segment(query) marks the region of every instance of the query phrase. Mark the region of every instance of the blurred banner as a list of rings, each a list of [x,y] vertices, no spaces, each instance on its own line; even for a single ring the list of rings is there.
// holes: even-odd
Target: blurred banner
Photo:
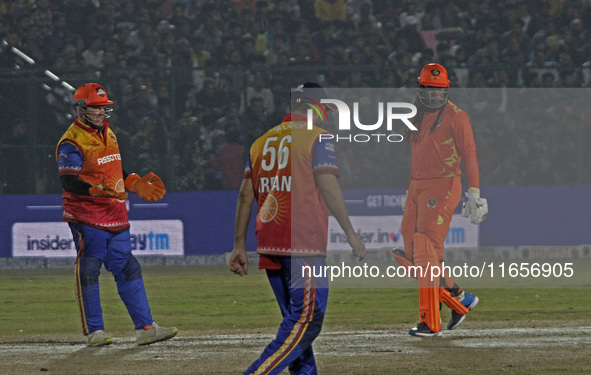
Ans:
[[[12,257],[76,257],[76,250],[69,227],[65,222],[44,222],[42,223],[14,223],[12,229]],[[134,255],[169,255],[184,256],[183,223],[179,220],[132,220],[130,229],[131,247]]]
[[[478,226],[468,223],[459,215],[461,202],[457,209],[448,235],[446,248],[469,248],[512,247],[523,255],[556,254],[556,246],[575,246],[591,244],[590,218],[591,208],[591,185],[559,186],[497,187],[483,188],[483,195],[488,199],[490,211],[486,220]],[[170,193],[158,203],[148,203],[134,196],[129,197],[128,205],[134,254],[195,255],[222,254],[232,250],[234,231],[234,219],[237,191],[217,191],[215,192]],[[61,195],[0,195],[0,257],[25,256],[57,256],[68,253],[74,256],[69,228],[61,219]],[[401,216],[400,198],[404,193],[404,189],[361,189],[344,191],[347,207],[354,225],[371,248],[383,248],[402,247],[402,239],[399,232]],[[338,225],[330,217],[329,249],[344,248],[344,239]],[[254,216],[248,234],[248,250],[255,250]]]
[[[402,215],[385,215],[381,216],[350,216],[351,222],[361,240],[365,243],[367,249],[400,248],[404,247],[403,240],[400,229],[402,220]],[[479,227],[471,224],[469,219],[461,216],[461,214],[455,214],[452,219],[446,240],[445,246],[451,248],[473,248],[478,247]],[[328,250],[351,250],[344,233],[335,218],[331,216],[329,219],[328,234]]]

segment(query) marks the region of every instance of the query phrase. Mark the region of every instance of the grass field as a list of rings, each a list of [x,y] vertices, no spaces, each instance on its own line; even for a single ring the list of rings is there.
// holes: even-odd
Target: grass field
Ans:
[[[100,283],[106,329],[122,346],[114,345],[91,352],[95,358],[105,357],[100,367],[86,368],[88,354],[81,331],[74,291],[74,271],[70,269],[0,271],[0,353],[0,374],[23,374],[47,370],[51,373],[153,373],[135,369],[129,358],[160,358],[152,368],[157,373],[235,374],[246,368],[272,337],[282,319],[264,273],[252,267],[248,276],[241,278],[231,273],[223,266],[170,266],[166,267],[144,267],[144,279],[154,318],[162,326],[178,326],[179,338],[144,349],[133,347],[133,325],[118,295],[111,275],[103,269]],[[332,288],[323,331],[315,346],[321,374],[387,374],[396,373],[429,373],[429,366],[423,368],[420,357],[441,356],[432,373],[572,373],[590,373],[591,334],[591,287],[578,288],[487,288],[469,289],[480,297],[481,302],[460,329],[446,332],[445,339],[410,339],[406,333],[417,321],[417,293],[415,288]],[[52,344],[67,351],[67,361],[49,357],[47,363],[20,360],[36,352],[52,351]],[[548,337],[542,346],[538,341],[523,347],[511,344],[504,348],[503,341],[511,343],[521,336],[524,341],[529,337]],[[160,353],[166,349],[187,353],[185,362],[173,356],[169,363]],[[469,368],[458,368],[448,356],[473,358]],[[516,357],[509,367],[502,365],[504,358],[497,358],[498,369],[490,358],[503,354]],[[539,356],[538,364],[527,365],[520,354]],[[573,345],[566,345],[569,330],[579,330]],[[111,361],[105,359],[122,348],[126,354]],[[442,312],[444,326],[450,314],[445,306]],[[360,350],[353,342],[360,340]],[[569,356],[559,351],[561,345]],[[414,360],[419,368],[409,366]],[[487,338],[478,343],[479,336]]]

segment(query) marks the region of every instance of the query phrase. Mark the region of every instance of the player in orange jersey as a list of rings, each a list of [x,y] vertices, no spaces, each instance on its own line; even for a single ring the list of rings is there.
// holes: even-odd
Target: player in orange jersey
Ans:
[[[325,261],[327,246],[328,217],[329,209],[343,228],[354,255],[363,258],[366,251],[365,246],[353,229],[348,216],[343,196],[337,180],[339,171],[332,141],[320,138],[326,131],[317,126],[307,130],[307,112],[311,105],[316,109],[311,111],[314,124],[318,124],[326,115],[324,105],[319,103],[327,95],[318,84],[306,82],[292,92],[297,98],[292,105],[292,112],[287,115],[282,123],[274,127],[253,143],[239,194],[236,216],[234,249],[231,255],[229,265],[230,270],[242,276],[247,273],[246,235],[253,202],[256,198],[258,208],[255,227],[257,239],[257,252],[260,256],[259,268],[265,269],[283,316],[276,338],[267,346],[260,357],[243,374],[278,374],[288,367],[292,374],[315,375],[317,371],[311,344],[320,332],[328,299],[328,286],[326,277],[317,277],[312,273],[303,271],[306,266],[322,269],[327,265]]]
[[[443,246],[453,214],[461,198],[460,161],[464,161],[468,184],[467,200],[462,210],[462,216],[470,217],[472,224],[479,224],[486,216],[488,209],[486,199],[480,197],[479,174],[476,151],[471,124],[468,115],[448,99],[449,81],[446,69],[440,64],[428,64],[421,71],[418,81],[417,115],[411,120],[418,130],[409,134],[411,150],[411,169],[407,194],[403,202],[404,213],[401,228],[404,241],[404,253],[395,250],[393,254],[400,264],[407,267],[413,265],[426,270],[439,266],[443,260]],[[452,309],[452,317],[446,328],[455,329],[465,318],[467,313],[477,305],[478,297],[464,291],[447,276],[431,277],[431,272],[425,272],[418,276],[419,288],[420,322],[417,326],[408,332],[415,336],[437,336],[441,334],[440,303],[443,302]]]
[[[73,103],[77,111],[77,117],[59,141],[56,152],[59,174],[63,189],[63,220],[69,223],[77,252],[76,267],[76,293],[81,317],[83,332],[87,337],[87,346],[102,346],[112,344],[114,340],[105,333],[99,289],[99,276],[102,265],[112,273],[116,281],[118,292],[135,326],[138,345],[145,345],[171,338],[177,334],[177,328],[160,327],[153,321],[144,286],[140,264],[131,252],[130,228],[125,201],[127,197],[126,188],[148,201],[156,201],[162,199],[166,191],[161,179],[152,172],[140,178],[136,173],[128,174],[123,170],[117,138],[109,126],[108,114],[113,101],[109,100],[106,90],[97,83],[85,83],[74,92]]]

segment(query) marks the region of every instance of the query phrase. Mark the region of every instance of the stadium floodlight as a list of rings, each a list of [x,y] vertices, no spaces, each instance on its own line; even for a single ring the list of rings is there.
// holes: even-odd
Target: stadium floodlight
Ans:
[[[10,51],[19,57],[27,63],[31,65],[35,65],[35,60],[17,48],[9,44],[4,37],[0,42],[3,47],[10,47]],[[68,83],[60,80],[59,76],[48,70],[44,70],[44,74],[55,82],[60,82],[60,85],[66,89],[71,92],[75,92],[77,90]],[[56,91],[56,95],[61,96],[64,102],[68,102],[72,99],[68,96]],[[46,91],[50,91],[55,90],[47,84],[43,83],[41,87]],[[20,70],[22,67],[17,63],[15,63],[14,68],[16,70]],[[71,118],[71,114],[67,114],[66,117]]]
[[[76,90],[76,89],[66,82],[62,80],[61,85],[70,91],[72,91],[72,92]]]
[[[44,73],[46,75],[50,78],[54,80],[55,81],[59,81],[60,79],[59,77],[50,71],[49,70],[45,70]]]
[[[12,52],[24,60],[28,63],[32,65],[33,64],[35,64],[35,61],[27,55],[15,47],[11,47]]]

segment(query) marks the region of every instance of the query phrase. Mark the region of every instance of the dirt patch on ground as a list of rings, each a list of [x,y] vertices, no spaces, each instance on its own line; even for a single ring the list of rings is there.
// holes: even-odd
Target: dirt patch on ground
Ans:
[[[480,324],[466,322],[460,329],[444,332],[444,337],[430,338],[415,338],[408,335],[406,326],[373,327],[369,330],[326,328],[314,344],[320,374],[427,374],[522,373],[551,374],[564,373],[591,374],[591,326],[586,322],[573,322],[569,325],[557,326],[550,322],[519,323],[519,327],[511,322]],[[232,334],[222,334],[182,331],[173,340],[144,347],[136,347],[133,337],[115,336],[115,344],[101,348],[88,348],[80,337],[63,336],[50,338],[38,336],[16,337],[4,337],[0,346],[0,374],[22,375],[28,374],[241,374],[273,337],[273,331],[243,331]]]

